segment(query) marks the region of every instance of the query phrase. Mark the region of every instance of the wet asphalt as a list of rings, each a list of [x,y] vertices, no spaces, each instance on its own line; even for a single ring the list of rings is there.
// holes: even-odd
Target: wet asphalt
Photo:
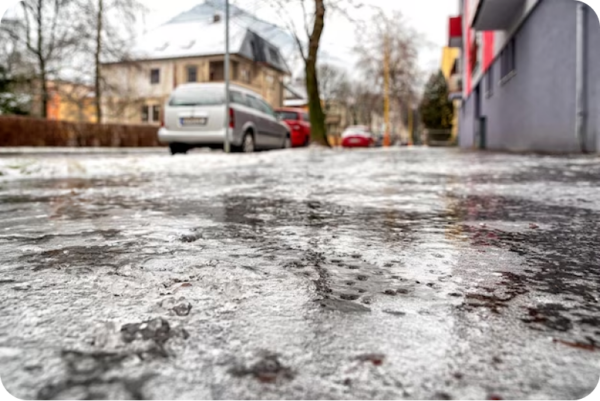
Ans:
[[[550,157],[466,152],[453,149],[403,149],[349,151],[309,149],[239,155],[199,152],[173,158],[162,151],[132,154],[12,154],[0,159],[0,379],[10,393],[24,399],[578,399],[586,396],[598,385],[600,367],[600,159],[596,157]]]

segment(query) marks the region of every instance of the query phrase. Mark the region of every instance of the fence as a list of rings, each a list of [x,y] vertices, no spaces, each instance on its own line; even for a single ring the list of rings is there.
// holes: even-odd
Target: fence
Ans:
[[[150,147],[161,146],[157,137],[158,127],[135,125],[101,124],[66,122],[14,116],[0,116],[0,147],[38,146],[61,147]]]

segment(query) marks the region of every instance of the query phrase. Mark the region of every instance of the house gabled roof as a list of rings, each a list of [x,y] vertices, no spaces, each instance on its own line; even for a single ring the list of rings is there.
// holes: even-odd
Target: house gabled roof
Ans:
[[[301,99],[306,100],[307,98],[306,88],[302,86],[297,86],[289,84],[284,84],[285,94],[285,98],[288,100],[299,100]]]
[[[225,26],[222,17],[216,20],[212,18],[181,20],[176,19],[155,29],[148,32],[136,41],[130,53],[130,58],[134,60],[155,60],[216,55],[223,55],[225,51]],[[251,30],[238,24],[231,23],[229,35],[230,53],[240,55],[257,62],[266,64],[273,68],[289,74],[289,69],[278,48]]]

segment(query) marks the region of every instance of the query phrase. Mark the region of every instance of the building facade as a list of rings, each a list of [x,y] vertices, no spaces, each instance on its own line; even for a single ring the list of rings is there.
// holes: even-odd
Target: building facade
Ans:
[[[460,0],[461,40],[454,40],[454,45],[461,47],[462,102],[459,118],[459,143],[461,147],[497,150],[561,153],[600,152],[600,53],[594,48],[600,39],[600,24],[594,11],[582,3],[571,0]],[[455,30],[450,39],[457,39]]]
[[[448,85],[451,100],[453,104],[454,111],[451,134],[447,145],[457,145],[460,108],[462,96],[460,92],[462,91],[460,72],[460,48],[447,46],[443,48],[442,57],[441,70]]]
[[[48,84],[49,94],[50,98],[48,102],[47,118],[51,120],[57,120],[75,122],[81,122],[96,123],[96,114],[95,95],[94,88],[90,86],[66,82],[56,81],[50,81]]]
[[[103,97],[104,110],[103,123],[159,124],[162,116],[162,106],[176,87],[184,83],[221,82],[225,81],[224,55],[225,51],[224,28],[220,15],[216,14],[210,21],[193,19],[168,23],[148,33],[137,42],[128,60],[104,63],[102,67],[102,76],[107,88]],[[282,106],[284,99],[283,79],[290,74],[285,61],[276,47],[254,32],[246,28],[232,24],[230,32],[230,80],[234,83],[257,92],[270,104],[274,107]]]

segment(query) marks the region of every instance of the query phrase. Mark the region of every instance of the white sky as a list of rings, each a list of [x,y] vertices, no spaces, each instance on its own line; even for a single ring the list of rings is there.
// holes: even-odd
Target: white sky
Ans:
[[[447,42],[447,35],[448,17],[458,13],[458,0],[358,0],[363,4],[382,8],[386,10],[400,10],[404,14],[406,22],[423,34],[431,45],[421,50],[420,65],[423,70],[430,71],[439,68],[442,48]],[[328,20],[322,41],[322,48],[328,53],[348,63],[350,69],[353,63],[352,47],[356,42],[356,36],[360,37],[360,32],[355,32],[357,27],[345,18],[340,16],[334,16]],[[150,11],[146,17],[145,26],[150,29],[167,21],[182,12],[187,11],[205,0],[144,0]],[[277,23],[281,19],[265,0],[230,0],[234,4],[253,13],[259,18]],[[351,11],[355,19],[369,20],[369,8]],[[10,6],[14,6],[17,0],[0,0],[0,16]],[[302,26],[302,16],[298,13],[297,26]]]
[[[386,10],[400,10],[406,18],[406,22],[423,34],[431,45],[421,50],[420,64],[423,69],[428,71],[439,69],[442,48],[447,42],[448,17],[458,13],[458,0],[358,0],[363,4],[382,8]],[[328,22],[322,40],[322,48],[329,53],[348,61],[349,67],[353,63],[351,48],[356,42],[356,27],[344,17],[334,15]],[[146,19],[146,26],[150,28],[162,24],[183,11],[187,11],[205,0],[145,0],[150,12]],[[259,18],[277,23],[280,18],[264,0],[231,0],[232,3],[254,14]],[[369,9],[353,10],[353,17],[368,20]],[[300,14],[296,23],[297,27],[302,27],[302,18]]]

